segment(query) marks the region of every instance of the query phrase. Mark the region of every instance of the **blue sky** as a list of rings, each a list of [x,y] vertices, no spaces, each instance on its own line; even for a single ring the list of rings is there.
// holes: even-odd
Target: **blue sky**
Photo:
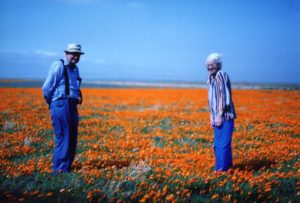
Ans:
[[[0,78],[46,78],[49,67],[54,60],[65,57],[63,51],[68,43],[81,43],[84,54],[79,64],[81,76],[85,79],[118,80],[165,81],[163,80],[201,82],[206,80],[207,72],[204,65],[206,56],[212,52],[219,52],[223,54],[223,69],[228,72],[233,82],[292,83],[300,83],[300,0],[192,0],[188,1],[180,0],[37,0],[0,0]]]

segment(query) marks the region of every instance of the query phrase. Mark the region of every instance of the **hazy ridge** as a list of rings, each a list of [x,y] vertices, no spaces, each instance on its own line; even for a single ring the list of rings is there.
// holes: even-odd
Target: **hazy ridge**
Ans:
[[[85,80],[82,84],[82,88],[207,88],[206,82],[191,82],[169,81],[127,81],[105,80]],[[300,90],[300,84],[285,84],[277,83],[279,84],[273,83],[248,83],[238,82],[236,83],[232,83],[232,89],[273,89],[296,90]],[[44,80],[36,79],[0,79],[0,87],[2,88],[6,87],[21,88],[38,87],[42,87]]]

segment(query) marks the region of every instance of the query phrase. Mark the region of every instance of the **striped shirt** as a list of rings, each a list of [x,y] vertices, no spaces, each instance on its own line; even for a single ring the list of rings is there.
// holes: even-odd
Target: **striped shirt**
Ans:
[[[215,73],[210,75],[210,76],[207,82],[208,86],[208,95],[209,107],[211,115],[211,119],[212,118],[214,122],[217,115],[220,115],[223,119],[223,121],[225,121],[236,118],[236,115],[234,105],[232,100],[231,85],[229,78],[227,73],[220,69]]]

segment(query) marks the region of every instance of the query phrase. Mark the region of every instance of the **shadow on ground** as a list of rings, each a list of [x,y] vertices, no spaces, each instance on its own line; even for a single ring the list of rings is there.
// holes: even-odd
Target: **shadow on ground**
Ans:
[[[241,163],[234,165],[233,169],[245,170],[249,171],[254,170],[268,169],[272,167],[275,163],[275,161],[273,160],[265,159],[261,160],[257,159],[251,159],[253,160],[248,160],[242,163]]]

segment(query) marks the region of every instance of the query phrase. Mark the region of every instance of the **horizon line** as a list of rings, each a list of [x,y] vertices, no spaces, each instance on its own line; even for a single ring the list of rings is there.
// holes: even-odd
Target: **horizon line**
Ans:
[[[207,84],[207,81],[197,81],[193,80],[187,81],[189,80],[163,79],[120,79],[112,79],[108,78],[106,79],[102,79],[84,78],[82,83],[102,83],[107,82],[109,83],[114,82],[135,83],[168,83],[197,84]],[[299,85],[300,87],[300,82],[269,82],[249,81],[231,81],[232,85],[236,84],[245,85]],[[18,77],[1,77],[0,75],[0,81],[2,82],[7,80],[8,81],[37,81],[43,81],[47,78],[37,77],[22,77],[24,78]]]
[[[207,89],[207,83],[202,81],[197,82],[173,81],[148,81],[126,80],[97,80],[94,79],[90,80],[84,80],[82,84],[82,88],[196,88]],[[265,89],[296,90],[300,90],[300,84],[282,83],[262,83],[240,82],[232,82],[232,89]],[[0,78],[0,88],[6,88],[12,87],[19,88],[42,87],[44,79],[33,79],[23,78],[25,79]]]

